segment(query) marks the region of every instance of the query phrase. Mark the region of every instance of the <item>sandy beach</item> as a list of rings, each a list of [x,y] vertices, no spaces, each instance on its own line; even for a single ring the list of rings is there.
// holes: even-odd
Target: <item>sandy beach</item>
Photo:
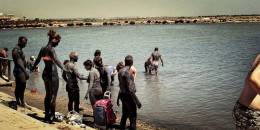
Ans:
[[[28,105],[33,107],[35,109],[32,111],[28,110],[26,110],[22,110],[18,108],[18,111],[24,112],[17,115],[20,118],[4,118],[10,121],[9,122],[13,121],[14,122],[24,119],[20,119],[27,114],[28,116],[28,111],[29,111],[29,114],[36,113],[37,113],[37,116],[33,116],[35,117],[30,120],[35,120],[37,125],[36,124],[35,129],[37,126],[37,130],[42,130],[46,124],[40,121],[43,121],[44,113],[43,115],[44,105],[43,103],[45,94],[39,92],[33,93],[29,90],[27,89],[25,93],[25,99]],[[7,102],[15,100],[14,95],[14,87],[9,87],[3,86],[5,87],[0,87],[0,100],[2,101],[0,104],[1,105],[1,103],[6,105],[6,106],[2,106],[9,111],[15,111],[10,109],[12,108],[6,107],[9,104]],[[83,110],[79,113],[83,115],[84,121],[83,123],[92,128],[94,127],[93,120],[92,111],[91,107],[85,104],[81,104],[81,108],[83,108]],[[58,97],[56,103],[56,111],[65,114],[67,114],[67,97]],[[144,122],[140,120],[138,120],[137,127],[138,130],[162,130],[162,128],[159,128],[152,125]],[[64,129],[75,130],[79,129],[80,128],[75,128],[65,123],[55,123],[54,125],[50,125],[51,127],[55,129],[56,128],[64,130]],[[115,125],[114,126],[115,129],[119,129],[120,118],[120,114],[118,112],[117,115],[117,120]],[[20,129],[20,127],[24,127],[22,122],[21,125],[15,126],[15,128]],[[0,128],[2,126],[1,125],[6,126],[6,123],[2,123],[2,125],[0,121]],[[2,115],[6,115],[4,113],[0,112],[1,116],[0,117],[3,117]],[[34,128],[25,128],[29,130],[34,130]],[[27,113],[25,112],[23,111],[27,111]],[[22,117],[20,115],[24,115]],[[5,129],[9,129],[9,126],[8,128]]]
[[[12,109],[7,105],[11,102],[14,101],[14,97],[2,92],[0,92],[0,114],[1,112],[0,121],[0,127],[4,130],[24,130],[22,129],[31,130],[58,130],[56,129],[65,130],[78,130],[82,129],[75,126],[68,125],[65,121],[61,122],[56,122],[53,124],[47,124],[41,121],[44,117],[44,111],[41,110],[37,108],[30,106],[29,106],[25,108],[19,106],[18,105],[17,110]],[[94,130],[94,129],[90,127],[86,127],[85,129]]]

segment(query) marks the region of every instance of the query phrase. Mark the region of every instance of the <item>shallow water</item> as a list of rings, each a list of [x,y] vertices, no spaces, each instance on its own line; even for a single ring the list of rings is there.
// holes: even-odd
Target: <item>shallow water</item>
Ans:
[[[207,24],[203,25],[152,25],[93,27],[69,28],[60,28],[56,30],[62,35],[62,40],[56,51],[61,61],[68,59],[68,54],[71,50],[79,52],[79,58],[78,67],[82,73],[87,74],[82,65],[85,59],[93,59],[93,54],[96,49],[102,50],[102,56],[105,64],[116,65],[120,60],[121,62],[128,53],[134,56],[134,66],[138,69],[138,74],[136,82],[137,86],[137,94],[141,100],[143,105],[142,109],[138,111],[139,117],[144,120],[155,124],[161,127],[165,127],[171,129],[176,128],[179,130],[196,129],[200,130],[204,129],[215,130],[230,130],[234,129],[234,123],[232,119],[232,109],[241,91],[243,85],[243,81],[256,54],[260,52],[260,24]],[[47,43],[47,29],[19,29],[15,30],[0,30],[0,47],[7,47],[11,50],[17,42],[18,36],[23,35],[28,37],[29,41],[27,48],[24,49],[27,57],[31,55],[37,55],[40,48]],[[157,77],[153,75],[146,75],[144,72],[143,64],[153,50],[155,46],[158,46],[165,62],[165,67],[160,66],[159,74]],[[29,89],[35,87],[40,91],[45,92],[40,73],[32,74],[28,84]],[[84,81],[80,83],[82,104],[86,102],[83,99],[88,85]],[[59,96],[67,96],[63,80],[61,79],[59,92]],[[113,88],[113,98],[117,98],[118,84],[117,79]],[[43,62],[40,62],[40,68],[43,69]]]

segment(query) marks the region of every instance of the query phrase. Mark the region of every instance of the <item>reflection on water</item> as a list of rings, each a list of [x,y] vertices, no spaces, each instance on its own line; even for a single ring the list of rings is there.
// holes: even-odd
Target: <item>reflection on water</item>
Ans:
[[[70,51],[77,51],[79,55],[78,67],[80,72],[87,75],[82,64],[86,59],[92,59],[94,51],[98,49],[102,50],[102,56],[105,64],[114,65],[123,60],[127,54],[132,54],[134,58],[134,64],[138,71],[136,83],[137,89],[137,94],[143,105],[142,109],[138,111],[138,116],[142,119],[170,129],[175,128],[183,130],[191,129],[230,130],[234,129],[231,113],[234,104],[240,94],[245,76],[249,68],[251,62],[260,50],[260,24],[213,24],[209,25],[167,25],[135,26],[121,26],[81,28],[58,28],[57,31],[61,34],[62,38],[61,44],[55,49],[61,61],[68,59],[68,55]],[[41,47],[47,43],[47,29],[25,29],[21,30],[0,30],[0,45],[8,47],[10,49],[15,46],[18,36],[22,35],[27,36],[29,40],[28,47],[24,49],[26,56],[37,55]],[[152,52],[155,46],[158,46],[165,62],[164,67],[160,66],[158,76],[145,74],[143,66],[144,62]],[[35,87],[38,91],[45,92],[41,76],[41,72],[37,74],[32,74],[28,84],[29,89]],[[80,93],[82,102],[86,103],[83,98],[87,89],[87,85],[86,81],[80,81]],[[64,82],[61,77],[58,96],[67,96]],[[118,89],[118,82],[116,77],[114,87],[112,87],[112,97],[114,101],[117,97]],[[43,69],[43,63],[41,63],[39,68]],[[115,107],[120,112],[120,108]]]

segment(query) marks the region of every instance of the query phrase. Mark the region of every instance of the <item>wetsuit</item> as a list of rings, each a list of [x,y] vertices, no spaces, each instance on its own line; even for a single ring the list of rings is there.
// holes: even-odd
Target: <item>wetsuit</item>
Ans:
[[[48,120],[54,116],[55,115],[56,99],[59,86],[59,79],[56,65],[63,70],[64,70],[62,65],[60,61],[58,60],[54,47],[51,46],[51,44],[46,45],[48,46],[42,47],[34,64],[33,68],[35,68],[39,63],[41,59],[42,58],[45,64],[45,67],[42,74],[42,77],[44,81],[45,86],[46,94],[44,102],[45,108],[45,119]]]
[[[95,56],[93,60],[94,66],[95,68],[99,68],[98,67],[97,63],[100,62],[99,64],[103,64],[102,59],[102,57],[100,56]],[[101,58],[101,62],[99,61]]]
[[[137,106],[141,107],[141,104],[137,97],[135,93],[136,91],[136,89],[134,81],[134,77],[129,72],[129,66],[126,66],[120,70],[118,74],[119,84],[120,89],[119,92],[118,96],[119,98],[122,102],[122,115],[120,124],[121,130],[125,130],[125,127],[127,118],[131,119],[130,120],[130,129],[132,130],[136,130],[136,126],[137,110]]]
[[[87,82],[89,83],[88,88],[86,95],[86,96],[89,95],[89,97],[92,107],[92,109],[94,105],[97,100],[102,99],[103,95],[102,90],[100,83],[100,75],[97,69],[96,69],[92,67],[89,73],[88,79]]]
[[[15,93],[16,100],[18,105],[25,105],[24,102],[24,93],[26,86],[26,81],[29,77],[28,78],[28,73],[26,71],[26,63],[25,56],[23,52],[21,47],[17,46],[12,50],[12,55],[14,63],[14,67],[13,72],[15,79],[16,84]]]
[[[102,67],[97,67],[97,69],[100,75],[100,86],[101,84],[103,94],[107,91],[111,91],[110,84],[111,86],[110,82],[111,84],[111,76],[109,72],[108,68]]]
[[[68,111],[72,111],[73,109],[73,102],[74,104],[74,110],[77,112],[79,112],[80,96],[79,92],[79,88],[77,78],[81,79],[82,80],[87,80],[87,78],[80,74],[79,73],[74,62],[71,61],[65,64],[66,73],[64,70],[62,76],[64,80],[65,80],[67,84],[66,85],[66,90],[68,93],[69,100],[68,105]]]

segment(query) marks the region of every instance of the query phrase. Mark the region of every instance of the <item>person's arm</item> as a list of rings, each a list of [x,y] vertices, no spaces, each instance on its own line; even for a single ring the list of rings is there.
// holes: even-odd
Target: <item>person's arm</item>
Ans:
[[[163,67],[164,65],[164,63],[162,58],[160,54],[160,57],[159,57],[161,61],[162,65]]]
[[[72,69],[72,70],[76,75],[78,79],[83,80],[87,80],[88,78],[88,77],[83,75],[78,72],[78,70],[74,64],[71,69]]]
[[[260,65],[258,65],[258,66],[251,74],[249,78],[249,83],[252,88],[259,94],[260,94]]]
[[[90,71],[89,74],[89,83],[87,91],[85,97],[85,99],[88,99],[88,95],[91,88],[93,87],[94,83],[94,79],[95,73],[92,71]]]
[[[252,71],[249,78],[249,82],[254,89],[255,89],[257,93],[260,93],[260,57],[259,57],[260,55],[258,55],[256,59],[253,63],[252,67]]]
[[[114,76],[118,73],[116,69],[116,68],[113,67],[112,74],[110,75]]]
[[[39,53],[36,59],[36,61],[35,61],[31,71],[35,70],[36,67],[40,62],[42,55],[43,48],[42,48]]]
[[[63,70],[62,75],[63,79],[67,82],[68,82],[67,75],[66,77],[66,72],[64,71]]]
[[[258,63],[259,65],[260,59],[260,54],[258,55],[257,56],[254,61],[252,65],[253,70],[257,65]]]
[[[152,53],[149,58],[150,63],[152,63],[153,59],[153,53]]]
[[[121,95],[120,90],[119,90],[117,98],[117,106],[120,106],[119,100],[121,97],[120,98]]]
[[[107,91],[111,91],[111,85],[110,87],[111,80],[111,76],[108,71],[109,70],[104,68],[106,72],[107,76],[108,86],[107,87]]]
[[[54,48],[51,49],[52,55],[52,57],[57,66],[64,71],[65,71],[63,66],[57,56]]]
[[[136,105],[139,109],[143,106],[142,105],[140,101],[136,95],[136,94],[132,92],[130,93]]]

